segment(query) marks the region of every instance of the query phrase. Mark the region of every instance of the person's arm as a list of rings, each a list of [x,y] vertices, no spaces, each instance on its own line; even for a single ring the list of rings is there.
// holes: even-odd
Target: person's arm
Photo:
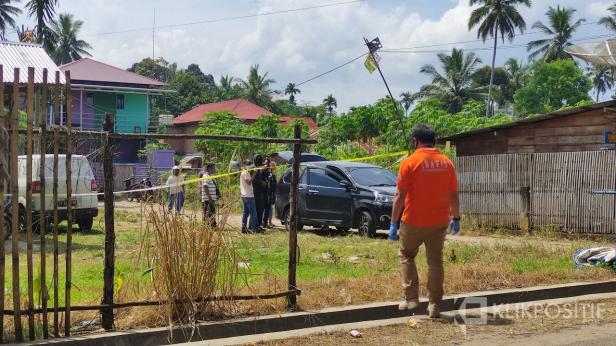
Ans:
[[[213,201],[213,200],[210,193],[209,188],[209,184],[208,186],[207,180],[206,180],[203,187],[204,190],[208,201],[210,202],[208,203],[212,203]]]
[[[450,196],[451,200],[451,213],[453,218],[455,219],[459,219],[460,217],[460,206],[459,195],[458,191],[454,191],[456,192],[452,192]]]
[[[393,199],[393,203],[391,219],[391,224],[399,224],[404,209],[407,192],[406,190],[398,188],[397,192],[395,194]]]
[[[251,173],[247,171],[244,171],[249,174],[243,174],[243,178],[245,182],[249,185],[252,185],[252,183],[254,179],[254,175]]]

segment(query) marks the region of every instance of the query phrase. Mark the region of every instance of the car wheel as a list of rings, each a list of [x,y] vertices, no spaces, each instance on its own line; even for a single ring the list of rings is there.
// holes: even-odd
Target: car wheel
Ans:
[[[10,238],[12,230],[11,223],[11,218],[9,214],[7,213],[5,213],[4,218],[4,239],[6,240]]]
[[[79,227],[80,231],[89,231],[92,229],[93,223],[93,216],[89,215],[91,216],[85,216],[77,219],[77,223]]]
[[[359,214],[358,230],[360,235],[368,237],[373,237],[376,233],[376,229],[374,221],[372,214],[368,211],[364,210]]]
[[[283,217],[285,229],[287,232],[290,231],[290,215],[289,208],[286,208],[284,212],[284,217]],[[298,231],[300,231],[303,229],[303,225],[299,223],[298,227]]]

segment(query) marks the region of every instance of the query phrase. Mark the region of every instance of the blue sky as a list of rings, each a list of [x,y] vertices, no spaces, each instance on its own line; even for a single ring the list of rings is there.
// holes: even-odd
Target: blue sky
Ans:
[[[275,89],[283,89],[288,82],[299,83],[363,53],[362,37],[372,38],[378,36],[386,48],[413,47],[474,40],[477,33],[467,31],[466,23],[471,10],[467,0],[367,0],[361,2],[297,12],[224,22],[175,27],[157,30],[155,36],[155,52],[169,61],[177,62],[182,67],[194,62],[217,79],[223,74],[244,78],[251,64],[260,64],[260,69],[276,80]],[[108,32],[151,27],[155,6],[157,26],[245,15],[341,2],[346,0],[110,0],[60,0],[60,12],[72,12],[76,18],[84,20],[83,38],[92,44],[94,58],[124,68],[144,57],[152,55],[152,35],[151,30],[107,35],[99,35]],[[301,86],[300,102],[317,104],[331,92],[338,100],[339,112],[346,111],[350,106],[371,103],[387,93],[377,73],[369,75],[359,60],[339,70]],[[381,65],[395,96],[404,91],[416,91],[429,80],[418,72],[423,64],[437,64],[436,52],[383,53]],[[581,1],[577,0],[534,0],[532,9],[521,9],[527,21],[527,32],[532,32],[531,25],[538,20],[544,20],[548,7],[558,5],[577,8],[576,15],[591,23],[606,14],[606,8],[614,1],[600,0]],[[605,29],[593,23],[583,26],[575,35],[574,41],[608,33]],[[527,60],[526,48],[500,49],[497,54],[497,65],[510,57]],[[486,48],[490,45],[479,42],[438,46],[420,50],[447,51],[454,47],[468,49]],[[513,44],[505,41],[505,45],[519,45],[542,36],[535,34],[527,34],[516,38]],[[491,51],[475,51],[486,65],[491,60]],[[33,22],[23,16],[19,22]]]

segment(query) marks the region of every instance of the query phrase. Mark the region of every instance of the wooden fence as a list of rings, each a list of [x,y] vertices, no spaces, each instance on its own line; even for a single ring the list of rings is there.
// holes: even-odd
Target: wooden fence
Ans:
[[[0,282],[12,287],[12,291],[0,290],[0,341],[24,341],[24,333],[29,339],[71,336],[71,311],[100,311],[102,328],[113,330],[115,309],[139,306],[156,306],[179,303],[175,301],[140,301],[117,303],[114,297],[115,269],[114,186],[115,174],[120,172],[113,168],[113,140],[118,139],[157,139],[170,137],[163,134],[122,134],[113,132],[114,115],[107,112],[102,132],[72,130],[70,72],[65,73],[66,85],[60,84],[60,74],[56,71],[55,82],[48,83],[48,70],[37,71],[33,68],[27,68],[27,84],[20,81],[18,67],[14,71],[14,82],[3,83],[3,68],[0,64],[0,100],[8,101],[9,112],[5,112],[5,102],[0,102],[0,201],[4,202],[3,215],[0,219]],[[73,198],[72,154],[73,146],[79,139],[91,140],[96,139],[103,143],[104,208],[105,232],[101,301],[100,305],[77,306],[72,303],[72,252]],[[295,161],[291,197],[291,228],[289,242],[289,279],[287,291],[261,295],[192,297],[193,302],[236,300],[269,299],[287,297],[290,308],[296,308],[296,297],[300,292],[296,285],[297,220],[299,160],[302,144],[314,144],[315,140],[301,139],[300,126],[295,127],[295,138],[286,139],[215,135],[197,135],[181,136],[197,139],[293,144]],[[58,241],[58,226],[61,220],[59,213],[65,213],[67,220],[66,243],[61,247]],[[38,170],[33,166],[35,154],[53,155],[53,162],[40,158]],[[11,273],[6,273],[5,244],[10,244]],[[26,238],[25,274],[22,265],[24,254],[20,252],[20,243]],[[46,173],[53,176],[51,191],[45,191]],[[62,108],[66,110],[66,126],[58,126]],[[33,218],[33,206],[37,203],[40,207],[40,214],[47,217]],[[42,83],[34,84],[35,73],[42,73]],[[5,329],[6,316],[13,316],[13,324]],[[65,167],[60,167],[61,154],[66,155]],[[48,252],[52,252],[51,265],[47,264]],[[58,210],[61,201],[66,201],[64,210]],[[61,269],[60,260],[63,256],[65,266]],[[52,224],[50,237],[45,233]],[[14,335],[7,335],[6,330],[12,330]],[[12,305],[12,309],[5,306],[5,301]],[[59,185],[65,185],[66,189],[59,190]],[[47,286],[49,276],[52,284]],[[41,319],[35,319],[35,315],[40,315]],[[52,243],[48,250],[47,241]]]
[[[581,152],[494,155],[459,157],[454,159],[459,177],[461,205],[464,214],[473,219],[480,226],[497,228],[522,229],[552,227],[571,232],[582,233],[616,234],[616,197],[612,194],[600,194],[595,192],[616,190],[616,151],[590,151]]]

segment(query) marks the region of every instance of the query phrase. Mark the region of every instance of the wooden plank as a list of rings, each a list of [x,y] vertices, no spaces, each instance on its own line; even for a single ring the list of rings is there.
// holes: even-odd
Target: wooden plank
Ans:
[[[43,68],[43,75],[42,92],[39,110],[39,122],[41,130],[40,137],[40,148],[39,152],[41,156],[40,165],[40,179],[41,183],[40,200],[40,215],[45,216],[40,218],[40,272],[41,292],[40,292],[42,312],[42,328],[43,338],[47,339],[49,336],[49,327],[47,305],[49,293],[47,288],[46,265],[47,267],[46,256],[46,221],[47,217],[46,208],[46,179],[45,172],[46,166],[47,140],[47,111],[46,113],[48,98],[48,70]]]
[[[54,337],[60,337],[59,316],[59,254],[58,231],[59,220],[58,203],[58,183],[59,179],[58,175],[59,163],[59,131],[56,125],[53,129],[53,196],[52,205],[54,209],[53,212],[53,248],[53,265],[54,309]],[[60,113],[60,93],[61,89],[58,86],[54,91],[54,105],[53,112],[54,124],[59,123]],[[60,77],[60,72],[56,70],[55,77],[56,86],[59,85]]]
[[[0,282],[5,282],[5,246],[6,242],[5,237],[5,210],[3,210],[3,214],[0,218],[0,239],[1,243],[0,250]],[[4,159],[1,161],[5,161],[7,150],[6,144],[8,139],[4,137],[4,133],[6,124],[4,102],[0,102],[0,118],[2,121],[0,124],[0,132],[3,134],[0,137],[0,146],[2,149],[0,155]],[[4,320],[5,298],[5,290],[1,288],[0,293],[0,343],[4,343]],[[5,174],[4,169],[0,169],[0,201],[5,201],[5,196],[4,192],[5,188]],[[3,65],[0,64],[0,100],[4,100]]]
[[[12,250],[12,277],[13,297],[14,321],[15,339],[19,342],[23,342],[23,329],[21,321],[21,315],[19,311],[21,307],[19,264],[19,206],[17,202],[19,197],[18,184],[18,143],[19,135],[18,131],[19,123],[19,77],[20,69],[15,67],[12,97],[11,118],[10,160],[11,207]]]
[[[113,306],[114,300],[115,245],[114,211],[113,180],[114,182],[113,165],[113,142],[108,138],[104,141],[103,156],[104,180],[105,180],[104,191],[105,242],[104,269],[103,303],[109,306]],[[104,329],[109,330],[113,329],[114,315],[112,308],[101,309],[102,325]],[[107,134],[113,133],[114,127],[114,121],[112,113],[106,113],[103,129]]]
[[[65,71],[65,78],[66,83],[65,90],[65,101],[66,123],[66,177],[67,219],[66,248],[65,260],[66,264],[65,285],[65,304],[66,308],[64,318],[64,328],[65,336],[70,336],[71,330],[71,300],[72,278],[72,229],[73,225],[72,204],[72,148],[73,144],[72,131],[72,103],[71,88],[70,71]]]
[[[602,135],[606,129],[605,125],[586,125],[584,126],[572,126],[564,127],[542,128],[544,129],[539,128],[535,130],[535,136],[540,137],[547,136],[551,137],[556,136],[574,136],[599,134]]]
[[[34,319],[34,315],[33,311],[34,307],[33,281],[33,233],[32,206],[33,200],[32,196],[33,142],[33,136],[32,131],[34,119],[34,67],[28,67],[28,78],[26,99],[27,117],[26,152],[26,212],[27,256],[27,279],[28,311],[28,330],[30,340],[35,340]]]
[[[301,148],[301,144],[295,144],[293,148],[293,157],[292,170],[290,212],[289,223],[290,221],[289,242],[289,254],[288,277],[288,290],[297,290],[296,274],[297,258],[297,234],[300,221],[298,212],[299,208],[298,202],[299,200],[299,177]],[[297,310],[297,298],[295,295],[288,298],[288,308],[292,310]],[[294,138],[297,139],[301,138],[301,127],[296,124],[294,130]]]
[[[566,145],[577,144],[575,145],[584,144],[602,144],[604,140],[603,136],[598,134],[593,135],[588,135],[566,136],[542,137],[538,137],[534,140],[536,145],[549,144],[555,144]]]

